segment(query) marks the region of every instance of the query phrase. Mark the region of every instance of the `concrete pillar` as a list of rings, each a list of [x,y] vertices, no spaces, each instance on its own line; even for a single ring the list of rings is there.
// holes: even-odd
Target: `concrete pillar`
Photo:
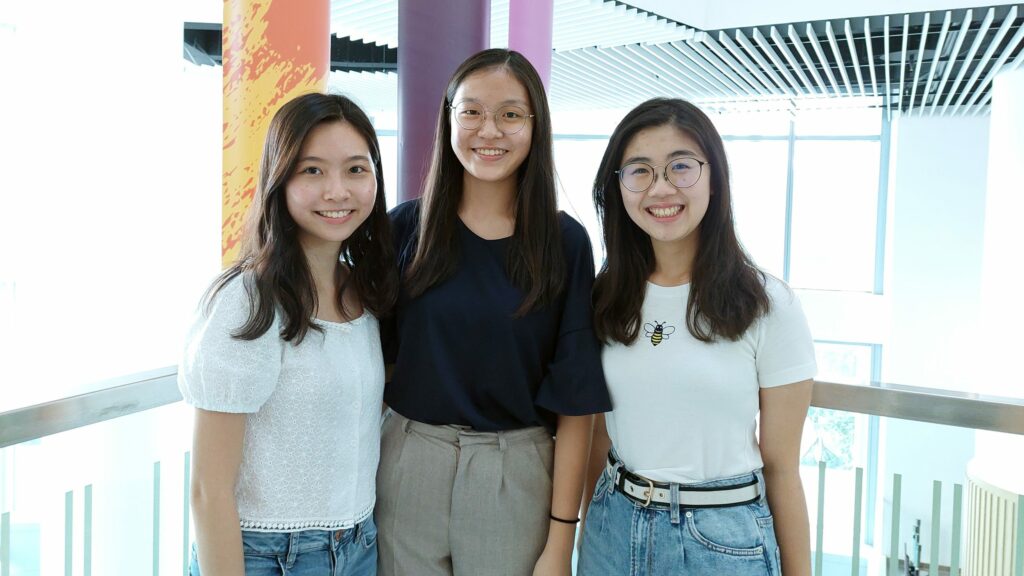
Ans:
[[[552,57],[553,0],[510,0],[509,9],[509,48],[523,54],[538,71],[546,89],[550,88],[550,77]]]
[[[434,138],[439,104],[444,95],[448,79],[462,61],[473,54],[487,48],[489,44],[490,4],[489,0],[399,0],[398,85],[398,159],[398,197],[400,202],[419,197],[423,191],[423,182],[427,171]]]

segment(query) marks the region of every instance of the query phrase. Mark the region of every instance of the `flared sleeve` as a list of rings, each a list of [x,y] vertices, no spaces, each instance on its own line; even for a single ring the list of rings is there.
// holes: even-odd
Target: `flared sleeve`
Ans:
[[[536,405],[554,413],[564,415],[586,415],[610,411],[611,404],[601,365],[600,346],[592,327],[592,301],[591,294],[595,275],[592,249],[584,227],[567,215],[561,212],[562,238],[565,251],[568,276],[555,351],[537,394]]]

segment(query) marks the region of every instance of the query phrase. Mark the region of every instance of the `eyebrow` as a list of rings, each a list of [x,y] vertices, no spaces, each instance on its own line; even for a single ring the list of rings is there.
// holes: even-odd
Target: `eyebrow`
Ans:
[[[519,99],[514,98],[508,99],[498,103],[498,106],[517,105],[523,107],[527,107],[529,103]],[[465,97],[455,102],[457,104],[463,102],[468,102],[481,103],[480,99],[469,97]]]
[[[668,159],[679,157],[690,157],[697,158],[698,154],[693,151],[684,149],[672,152],[665,157]],[[644,162],[649,163],[653,160],[644,156],[635,156],[627,159],[623,162],[624,165],[635,162]]]
[[[298,159],[296,163],[311,162],[320,162],[327,163],[328,161],[322,158],[314,156],[306,156]],[[365,155],[352,155],[342,161],[345,162],[356,160],[363,160],[368,162],[372,162],[372,160],[369,156]]]

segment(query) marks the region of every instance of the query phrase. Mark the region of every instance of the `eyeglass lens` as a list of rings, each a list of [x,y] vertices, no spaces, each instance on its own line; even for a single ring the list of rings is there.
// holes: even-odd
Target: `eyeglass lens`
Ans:
[[[620,179],[623,185],[628,189],[635,192],[642,192],[648,190],[654,183],[658,168],[665,168],[661,173],[676,188],[690,188],[700,179],[702,164],[695,159],[691,158],[678,158],[663,166],[653,166],[643,162],[636,162],[628,164],[619,171]]]
[[[516,106],[504,106],[494,112],[494,121],[500,131],[508,134],[519,132],[524,126],[528,116],[525,110]],[[486,108],[476,103],[460,103],[454,107],[455,119],[462,128],[469,130],[479,129],[484,123],[487,113]]]

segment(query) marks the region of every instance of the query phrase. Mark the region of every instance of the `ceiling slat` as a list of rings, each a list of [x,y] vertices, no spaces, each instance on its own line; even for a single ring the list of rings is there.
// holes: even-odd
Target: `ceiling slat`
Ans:
[[[733,81],[730,74],[719,74],[715,66],[711,64],[695,51],[686,43],[671,43],[667,46],[673,50],[665,50],[671,55],[671,51],[675,51],[683,60],[687,61],[698,68],[691,67],[692,70],[697,71],[697,68],[701,69],[708,77],[718,82],[722,85],[734,95],[742,98],[748,95],[747,91]]]
[[[1021,25],[1008,43],[1007,46],[993,64],[984,78],[977,86],[966,105],[968,109],[977,101],[984,91],[988,91],[990,84],[996,75],[1002,71],[1003,64],[1008,59],[1015,47],[1019,45],[1024,37],[1024,25]],[[999,32],[986,53],[984,61],[988,60],[1007,32],[1008,26],[1016,17],[1017,7],[1013,6],[1011,10]],[[983,66],[979,64],[979,71]]]
[[[763,85],[773,94],[781,94],[785,90],[777,85],[782,83],[781,78],[776,82],[766,76],[762,71],[765,67],[755,65],[743,51],[728,35],[724,30],[719,33],[719,42],[757,78],[759,82]]]
[[[921,37],[917,54],[917,60],[914,70],[911,91],[911,96],[907,111],[908,114],[912,113],[914,107],[919,75],[925,56],[925,48],[929,30],[930,13],[925,13]]]
[[[870,18],[864,18],[863,24],[868,58],[868,68],[870,72],[870,79],[872,90],[873,97],[878,97],[878,86],[875,67],[875,60],[873,50],[873,42],[870,22]]]
[[[897,111],[902,113],[903,109],[903,99],[906,69],[907,53],[909,52],[908,48],[909,22],[909,15],[904,15],[902,40],[901,49],[901,60],[900,71],[899,94]]]
[[[973,10],[969,9],[966,12],[952,49],[950,51],[948,61],[946,65],[941,79],[937,87],[932,106],[929,109],[929,114],[934,115],[935,111],[939,106],[944,87],[951,73],[957,66],[957,57],[964,41],[968,34],[973,18]]]
[[[858,85],[860,95],[863,96],[865,92],[864,89],[863,78],[857,53],[858,53],[857,48],[855,44],[854,35],[850,21],[848,19],[844,21],[844,30],[848,47],[851,57],[854,70]]]
[[[806,26],[806,33],[817,56],[822,65],[823,69],[831,84],[833,89],[833,95],[837,97],[842,96],[842,92],[839,87],[838,83],[831,69],[831,65],[824,52],[812,26],[809,22]]]
[[[769,88],[770,83],[762,83],[759,79],[755,79],[752,70],[738,61],[720,44],[712,36],[704,34],[701,38],[701,42],[713,51],[718,58],[724,62],[742,78],[748,84],[754,88],[754,94],[758,94],[762,93],[764,88]]]
[[[735,33],[736,40],[743,48],[758,64],[763,71],[767,73],[774,83],[779,87],[782,92],[787,93],[792,96],[796,96],[796,92],[787,84],[781,78],[774,69],[762,55],[753,45],[749,39],[744,35],[742,31],[738,30]]]
[[[757,43],[786,80],[793,88],[795,95],[803,95],[803,91],[798,83],[788,69],[781,62],[777,56],[776,52],[772,49],[765,38],[756,27],[753,31],[754,41]]]
[[[834,56],[839,68],[844,85],[846,89],[846,94],[848,95],[852,94],[852,90],[844,61],[832,28],[831,21],[826,22],[826,35]]]
[[[792,52],[788,47],[785,40],[775,26],[771,27],[770,35],[776,46],[797,76],[807,89],[808,93],[812,95],[816,93],[816,85],[810,81],[808,77],[804,72],[800,63]]]
[[[965,59],[951,87],[943,108],[940,115],[945,115],[947,111],[951,111],[955,114],[957,106],[950,106],[957,91],[958,86],[967,72],[968,68],[967,63],[972,62],[975,56],[980,48],[995,17],[995,8],[990,8],[984,18]],[[968,90],[964,88],[964,94]]]
[[[890,49],[889,38],[890,40],[889,25],[890,20],[889,16],[885,16],[883,29],[884,47],[885,81],[885,104],[888,116],[890,122],[892,118],[891,101],[890,72]]]
[[[828,96],[829,92],[828,87],[817,70],[817,67],[804,46],[804,42],[793,25],[789,25],[786,33],[814,79],[816,88],[818,93]]]
[[[661,44],[656,45],[632,45],[624,47],[628,50],[638,49],[663,62],[667,70],[689,80],[690,83],[703,86],[709,95],[722,94],[726,88],[724,84],[716,83],[714,78],[705,77],[701,71],[688,61],[684,61],[670,52],[677,52],[666,50]]]

